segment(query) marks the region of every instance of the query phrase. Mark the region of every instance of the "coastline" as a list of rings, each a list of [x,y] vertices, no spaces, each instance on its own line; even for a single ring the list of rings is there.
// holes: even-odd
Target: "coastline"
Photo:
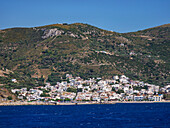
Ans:
[[[102,103],[96,102],[85,102],[71,103],[72,102],[64,103],[58,102],[54,103],[48,102],[8,102],[0,103],[0,106],[17,106],[32,105],[83,105],[98,104],[109,104],[124,103],[170,103],[170,100],[166,100],[168,101],[119,101],[103,102]]]

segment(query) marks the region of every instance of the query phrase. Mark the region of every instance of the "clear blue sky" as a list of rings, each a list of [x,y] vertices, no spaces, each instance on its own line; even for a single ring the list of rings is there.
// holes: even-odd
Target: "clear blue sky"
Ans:
[[[170,0],[0,0],[0,29],[15,27],[30,27],[46,25],[50,24],[63,23],[74,23],[76,22],[87,23],[103,29],[116,31],[117,32],[126,32],[135,31],[164,24],[170,23]]]

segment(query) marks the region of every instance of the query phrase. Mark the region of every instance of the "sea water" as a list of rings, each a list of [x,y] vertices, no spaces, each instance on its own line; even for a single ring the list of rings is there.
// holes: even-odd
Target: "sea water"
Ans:
[[[52,106],[48,105],[29,106],[0,106],[0,128],[13,128],[17,127],[25,128],[23,127],[46,128],[50,127],[63,128],[71,127],[76,128],[98,128],[96,127],[103,128],[114,128],[127,127],[133,128],[142,127],[146,127],[150,128],[154,127],[159,128],[159,127],[170,128],[170,103],[126,103],[122,104],[121,103],[117,104],[85,105],[56,105]]]

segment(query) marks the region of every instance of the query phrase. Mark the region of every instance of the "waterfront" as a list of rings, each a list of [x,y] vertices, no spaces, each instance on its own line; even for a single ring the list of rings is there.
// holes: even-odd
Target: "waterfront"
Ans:
[[[162,101],[103,101],[105,102],[101,101],[103,102],[90,101],[82,102],[84,101],[79,102],[81,101],[77,102],[68,102],[70,101],[66,102],[48,102],[36,101],[28,102],[24,101],[24,102],[19,101],[15,102],[6,102],[0,103],[0,106],[11,106],[26,105],[81,105],[96,104],[109,104],[124,103],[170,103],[170,100],[166,100]]]
[[[130,101],[163,101],[168,100],[169,90],[169,85],[165,86],[166,87],[161,87],[139,81],[134,81],[130,79],[124,75],[118,76],[114,76],[113,79],[109,79],[103,80],[100,78],[96,78],[85,80],[80,77],[75,77],[75,78],[71,75],[70,74],[66,74],[67,81],[56,82],[56,85],[51,85],[50,83],[46,83],[44,86],[40,86],[29,89],[30,88],[12,89],[11,88],[11,92],[17,96],[17,100],[19,100],[23,102],[26,101],[30,102],[34,101],[41,102],[74,102],[99,102]],[[2,99],[3,102],[8,101],[12,101],[12,97],[9,97]],[[17,82],[16,78],[14,80]]]
[[[44,105],[35,106],[31,105],[27,106],[0,106],[0,127],[75,127],[113,127],[165,127],[170,127],[170,103],[152,103],[154,104],[146,103],[140,104],[138,103],[134,104],[128,103],[130,104],[122,104],[118,103],[116,104],[103,104],[99,105],[95,104],[91,105],[66,105],[68,106],[61,105],[57,106],[51,105],[46,106]]]

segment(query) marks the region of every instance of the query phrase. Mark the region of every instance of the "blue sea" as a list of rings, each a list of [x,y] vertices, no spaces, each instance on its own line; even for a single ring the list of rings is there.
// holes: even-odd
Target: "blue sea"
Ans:
[[[170,128],[170,103],[130,103],[124,104],[118,103],[120,104],[112,104],[90,105],[75,105],[47,106],[43,105],[37,106],[0,106],[0,128],[22,128],[26,127],[37,128],[49,128],[53,127],[60,128],[99,128],[121,128],[119,127],[130,128],[144,127],[151,128]]]

